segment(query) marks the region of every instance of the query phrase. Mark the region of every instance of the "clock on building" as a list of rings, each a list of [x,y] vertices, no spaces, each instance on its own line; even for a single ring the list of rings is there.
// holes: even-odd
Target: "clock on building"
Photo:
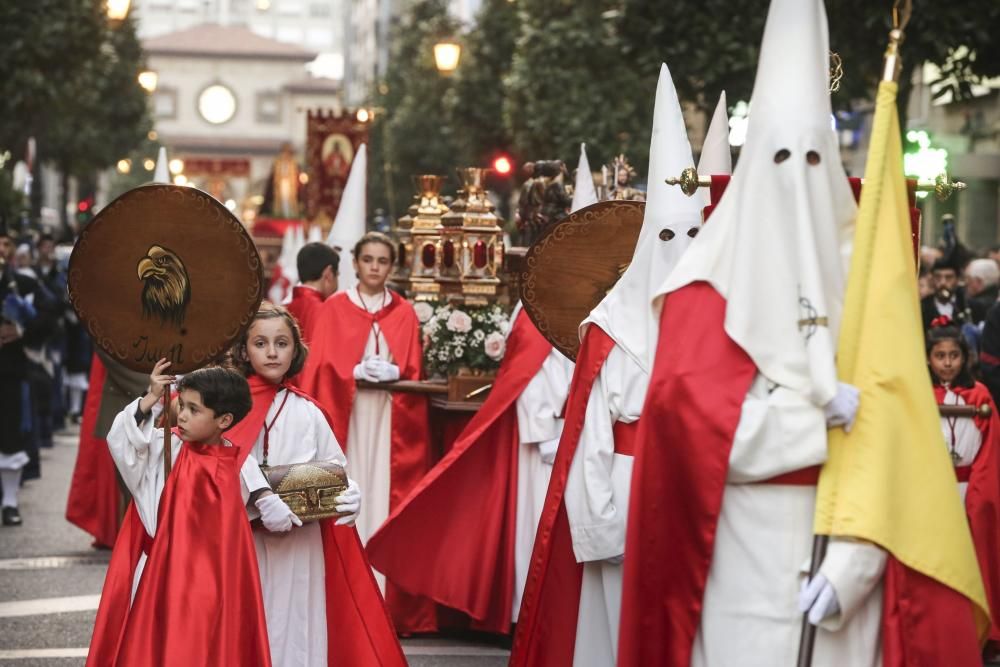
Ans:
[[[236,110],[236,99],[234,93],[226,86],[222,84],[212,84],[204,89],[198,97],[197,103],[198,111],[204,120],[212,124],[223,124],[232,119]]]

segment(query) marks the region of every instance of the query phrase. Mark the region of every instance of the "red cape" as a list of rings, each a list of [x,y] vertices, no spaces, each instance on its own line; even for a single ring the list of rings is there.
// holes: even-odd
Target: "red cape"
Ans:
[[[744,399],[757,371],[750,357],[726,335],[723,327],[726,302],[709,284],[699,281],[670,294],[664,300],[656,359],[639,429],[628,519],[618,666],[688,667],[700,620],[705,585],[712,560],[715,532],[724,493],[730,450]],[[882,636],[885,665],[980,665],[971,603],[956,592],[908,568],[890,557],[886,573]]]
[[[964,399],[966,404],[975,406],[990,405],[991,411],[989,418],[976,417],[975,422],[982,435],[982,444],[972,464],[965,500],[967,514],[990,608],[992,624],[989,639],[995,642],[1000,641],[1000,457],[997,440],[1000,436],[1000,426],[995,405],[988,389],[977,381],[972,388],[952,387],[953,391]],[[942,386],[935,386],[935,395],[939,405],[943,402],[945,391]]]
[[[565,421],[537,532],[510,660],[511,667],[527,665],[572,665],[573,661],[583,568],[575,559],[564,500],[564,496],[569,472],[584,424],[588,402],[593,385],[615,343],[599,326],[591,325],[587,330],[579,351],[567,403]]]
[[[513,324],[503,361],[488,398],[456,440],[448,454],[430,471],[366,544],[372,563],[394,584],[408,592],[428,597],[439,603],[462,611],[476,621],[475,629],[504,634],[509,633],[514,582],[514,559],[519,437],[515,402],[542,366],[552,348],[523,311]]]
[[[372,326],[373,315],[352,303],[346,293],[338,293],[326,300],[319,309],[313,324],[311,353],[305,367],[297,378],[297,384],[323,407],[331,417],[335,435],[347,454],[348,430],[356,390],[353,369],[361,361]],[[427,472],[430,461],[430,439],[426,396],[395,391],[392,395],[389,509],[394,510]],[[411,305],[397,293],[390,304],[374,315],[388,344],[402,380],[421,380],[422,356],[419,322]],[[416,598],[390,586],[386,589],[386,600],[396,628],[402,633],[431,632],[437,630],[436,611],[430,600]]]
[[[72,477],[66,508],[66,519],[93,536],[95,546],[110,548],[114,545],[118,534],[119,505],[121,496],[114,464],[105,439],[96,437],[94,432],[98,417],[106,371],[99,357],[95,353],[92,358],[88,392],[84,406],[80,428],[78,453]]]
[[[405,665],[406,661],[356,530],[352,527],[335,525],[335,519],[321,521],[325,566],[326,612],[328,638],[329,664],[385,666]],[[248,380],[254,401],[252,411],[225,435],[241,452],[241,462],[249,454],[264,424],[267,412],[281,386],[318,406],[332,427],[332,421],[327,414],[309,395],[291,385],[275,385],[253,374]]]
[[[150,667],[186,664],[236,665],[267,667],[271,664],[255,549],[240,490],[237,448],[184,443],[161,497],[158,526],[131,611],[128,606],[132,577],[142,549],[145,531],[133,507],[115,546],[95,624],[95,630],[87,664],[94,667],[116,665]]]
[[[292,291],[292,300],[285,306],[295,318],[299,325],[304,341],[308,344],[311,339],[311,330],[317,313],[324,300],[321,294],[313,288],[300,285],[294,287]]]

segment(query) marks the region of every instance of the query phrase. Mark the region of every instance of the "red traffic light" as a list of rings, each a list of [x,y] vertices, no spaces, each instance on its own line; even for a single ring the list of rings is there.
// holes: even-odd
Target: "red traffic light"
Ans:
[[[493,161],[493,171],[499,175],[505,176],[511,173],[513,169],[513,165],[510,159],[504,155],[496,157]]]
[[[88,212],[92,205],[91,199],[85,199],[78,202],[78,211],[82,213]]]

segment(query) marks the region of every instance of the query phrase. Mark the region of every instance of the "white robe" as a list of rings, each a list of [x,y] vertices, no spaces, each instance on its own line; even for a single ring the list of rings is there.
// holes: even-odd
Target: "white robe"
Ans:
[[[971,466],[977,456],[982,444],[982,433],[976,425],[975,420],[970,418],[950,418],[941,416],[941,424],[942,432],[950,453],[953,449],[959,458],[954,464],[957,467]],[[965,405],[966,401],[948,388],[944,398],[943,405]],[[968,484],[967,482],[959,482],[959,489],[964,505]]]
[[[801,583],[807,575],[811,553],[816,487],[754,483],[825,462],[827,450],[827,432],[823,410],[795,391],[771,385],[759,374],[745,398],[729,461],[729,470],[715,539],[714,552],[704,595],[704,604],[691,662],[693,667],[759,666],[794,665],[798,650],[802,615],[797,606]],[[870,544],[833,539],[821,569],[836,591],[842,612],[822,622],[817,635],[813,663],[814,667],[875,667],[881,664],[881,580],[886,560],[885,552]]]
[[[150,414],[141,425],[137,425],[134,417],[141,398],[133,401],[118,414],[107,437],[108,446],[117,468],[132,497],[139,517],[148,535],[155,536],[157,527],[157,510],[164,485],[163,466],[163,451],[164,439],[163,430],[153,426],[161,411],[161,403],[155,404]],[[251,454],[244,463],[241,472],[243,502],[247,503],[251,491],[267,487],[256,460]],[[141,553],[133,578],[130,601],[133,600],[147,560],[147,553]],[[182,442],[178,436],[171,434],[171,460],[176,461]]]
[[[265,530],[255,530],[254,535],[273,667],[326,667],[328,655],[324,550],[319,522],[309,522],[286,533],[271,533]],[[268,465],[281,465],[314,461],[327,461],[346,465],[346,459],[326,419],[319,408],[305,398],[290,394],[285,405],[270,431]],[[283,389],[276,396],[266,416],[266,424],[271,424],[285,396]],[[263,429],[255,441],[251,454],[258,460],[263,460]],[[250,516],[258,515],[254,507]]]
[[[647,385],[642,369],[617,344],[610,352],[590,393],[585,420],[575,456],[570,468],[565,495],[565,502],[576,560],[584,564],[574,658],[574,667],[611,667],[616,663],[622,587],[622,564],[607,559],[619,560],[624,550],[633,457],[614,453],[613,427],[616,421],[631,423],[640,417]]]
[[[553,465],[543,462],[537,444],[559,438],[564,423],[561,417],[573,371],[573,363],[554,348],[546,358],[538,372],[529,382],[516,401],[516,407],[519,437],[515,537],[515,585],[512,606],[512,622],[516,622],[524,590],[537,528],[541,514]]]
[[[372,389],[357,389],[350,417],[346,452],[353,479],[358,482],[362,495],[362,512],[356,525],[362,544],[366,544],[368,539],[388,518],[391,480],[391,428],[392,394],[387,391]],[[391,363],[395,363],[388,346],[388,342],[376,323],[375,328],[378,332],[377,346],[375,330],[369,332],[363,356],[358,362],[373,356],[377,356]],[[362,304],[355,287],[346,292],[352,303],[365,309],[365,304],[375,312],[390,304],[394,296],[386,289],[384,303],[379,299],[366,296]],[[385,589],[385,576],[375,571],[376,579],[384,595]]]

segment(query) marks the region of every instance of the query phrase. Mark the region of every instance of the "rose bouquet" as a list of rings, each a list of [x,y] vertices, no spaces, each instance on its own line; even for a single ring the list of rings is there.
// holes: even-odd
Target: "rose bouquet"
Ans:
[[[416,302],[414,307],[422,328],[425,372],[430,376],[444,377],[455,374],[460,368],[486,372],[497,370],[505,352],[506,336],[510,326],[509,315],[505,309],[497,304],[482,306],[465,306],[453,305],[446,302]]]

